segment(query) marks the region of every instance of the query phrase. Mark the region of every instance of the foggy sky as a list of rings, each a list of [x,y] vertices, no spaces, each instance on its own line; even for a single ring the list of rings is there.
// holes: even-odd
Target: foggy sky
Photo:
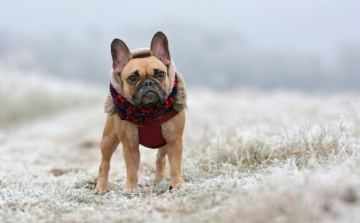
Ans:
[[[65,78],[84,78],[90,81],[105,83],[109,81],[100,75],[107,76],[111,65],[109,47],[111,40],[117,37],[125,41],[130,49],[148,46],[153,35],[160,30],[166,33],[169,39],[171,52],[179,70],[183,72],[189,85],[212,85],[222,87],[248,86],[261,88],[338,89],[358,89],[357,80],[360,60],[360,1],[290,1],[286,0],[268,1],[185,1],[178,2],[162,1],[104,1],[99,3],[82,1],[46,1],[42,2],[18,1],[0,1],[0,66],[5,68],[14,66],[23,69],[35,69]]]

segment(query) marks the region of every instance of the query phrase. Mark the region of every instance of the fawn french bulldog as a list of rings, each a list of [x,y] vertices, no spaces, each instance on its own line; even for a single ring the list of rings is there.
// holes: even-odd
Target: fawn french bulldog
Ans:
[[[165,179],[166,154],[169,160],[171,185],[174,188],[182,186],[184,182],[181,172],[183,143],[182,138],[185,123],[186,93],[183,77],[175,71],[175,66],[170,55],[167,37],[161,32],[157,32],[152,39],[150,49],[140,49],[130,52],[126,44],[118,39],[114,39],[111,45],[112,64],[110,92],[105,102],[105,112],[108,113],[100,147],[102,156],[95,192],[100,194],[109,191],[108,178],[111,156],[121,142],[123,146],[123,154],[126,165],[127,179],[124,190],[135,190],[138,186],[138,172],[140,160],[139,144],[151,148],[157,148],[155,180]]]

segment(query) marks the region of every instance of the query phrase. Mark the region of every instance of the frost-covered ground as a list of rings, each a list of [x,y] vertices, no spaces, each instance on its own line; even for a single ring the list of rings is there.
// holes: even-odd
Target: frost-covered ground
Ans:
[[[104,195],[92,194],[100,160],[99,144],[105,119],[102,106],[107,90],[89,86],[40,77],[36,74],[18,74],[14,72],[0,71],[0,222],[360,222],[360,94],[351,93],[331,94],[316,94],[292,92],[262,92],[244,89],[225,93],[215,93],[207,90],[193,89],[189,91],[189,108],[187,114],[187,123],[184,139],[185,143],[183,166],[183,173],[187,186],[177,190],[168,190],[169,180],[157,184],[153,180],[156,150],[141,148],[141,165],[139,173],[140,189],[133,193],[121,192],[127,178],[120,145],[113,158],[110,179],[111,191]]]

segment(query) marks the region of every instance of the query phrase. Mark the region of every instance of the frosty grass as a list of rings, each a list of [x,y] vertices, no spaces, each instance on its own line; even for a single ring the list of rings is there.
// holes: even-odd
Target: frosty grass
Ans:
[[[33,79],[24,91],[13,94],[8,82],[16,86],[20,80],[2,78],[0,99],[2,104],[0,124],[0,222],[295,222],[360,222],[360,145],[360,95],[353,93],[329,94],[288,92],[284,91],[262,92],[243,89],[225,93],[190,89],[186,128],[184,135],[183,175],[187,185],[180,189],[169,190],[169,181],[153,182],[156,150],[141,148],[141,163],[139,173],[139,190],[132,192],[122,192],[126,179],[126,173],[120,145],[112,159],[110,178],[111,191],[104,195],[95,195],[93,191],[101,158],[99,147],[102,131],[106,116],[103,112],[102,101],[106,95],[106,89],[99,90],[94,87],[71,85],[54,80]]]

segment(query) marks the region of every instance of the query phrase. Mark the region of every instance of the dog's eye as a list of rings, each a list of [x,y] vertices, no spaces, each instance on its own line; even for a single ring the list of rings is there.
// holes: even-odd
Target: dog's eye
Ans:
[[[128,77],[128,81],[131,83],[135,83],[137,81],[137,77],[134,75],[130,75],[132,76]]]
[[[159,71],[158,74],[158,79],[162,80],[163,79],[165,78],[165,72],[161,71]]]

